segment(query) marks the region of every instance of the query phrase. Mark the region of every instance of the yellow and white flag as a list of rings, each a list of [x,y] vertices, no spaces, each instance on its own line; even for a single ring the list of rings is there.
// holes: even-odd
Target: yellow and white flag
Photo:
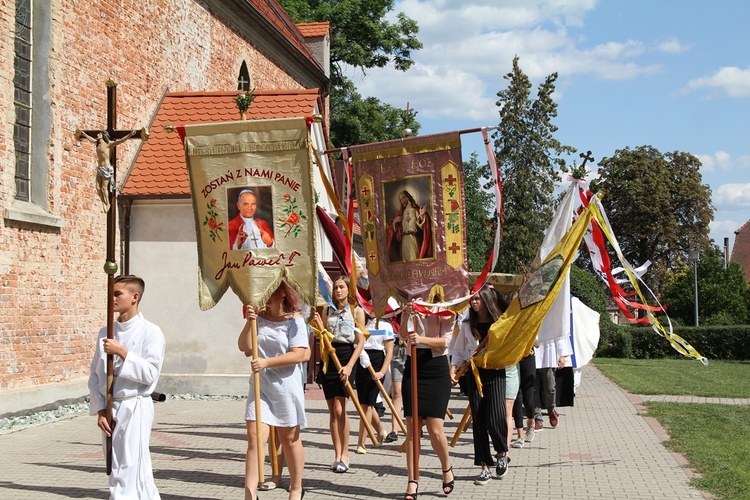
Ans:
[[[500,369],[517,363],[530,352],[543,321],[563,286],[567,272],[575,258],[576,252],[589,225],[593,210],[590,206],[581,215],[547,256],[539,267],[534,270],[502,316],[490,327],[486,349],[471,359],[472,367]]]

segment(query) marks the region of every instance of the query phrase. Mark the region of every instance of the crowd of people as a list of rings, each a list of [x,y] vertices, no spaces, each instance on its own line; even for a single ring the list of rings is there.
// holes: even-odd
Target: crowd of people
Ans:
[[[245,500],[256,500],[258,492],[280,486],[281,472],[276,469],[268,481],[260,480],[267,445],[289,472],[289,500],[304,498],[303,477],[305,458],[300,432],[307,424],[305,413],[306,365],[311,356],[310,328],[321,334],[323,357],[315,382],[322,387],[328,407],[333,458],[330,468],[333,473],[346,473],[350,467],[349,455],[351,426],[346,407],[351,397],[362,410],[355,453],[367,453],[366,438],[374,433],[376,446],[400,440],[400,430],[405,435],[407,481],[403,500],[417,500],[419,487],[418,458],[424,430],[441,465],[443,494],[450,495],[456,487],[444,422],[454,385],[469,399],[475,465],[479,468],[474,484],[483,485],[508,474],[511,449],[525,447],[544,427],[542,410],[546,409],[551,428],[560,422],[555,406],[555,368],[563,366],[570,352],[564,341],[535,346],[518,364],[500,369],[467,369],[470,359],[484,349],[490,328],[508,307],[508,300],[487,284],[470,298],[467,313],[458,316],[448,309],[405,303],[395,330],[389,319],[368,318],[361,307],[352,305],[349,277],[340,275],[333,283],[331,305],[306,315],[297,292],[284,280],[260,310],[245,305],[246,324],[238,336],[238,349],[249,357],[252,370],[245,415],[247,438],[245,477]],[[137,309],[146,284],[138,277],[126,276],[115,279],[114,310],[119,316],[111,339],[102,328],[91,368],[91,408],[104,435],[112,440],[111,498],[159,498],[148,452],[149,432],[137,432],[133,429],[150,429],[153,422],[151,395],[159,377],[165,346],[161,329],[145,320]],[[107,354],[115,359],[114,413],[117,424],[113,428],[106,417]],[[390,433],[380,411],[385,397],[391,410]],[[279,442],[275,447],[268,440],[272,432]],[[416,415],[412,380],[416,377]],[[258,332],[254,346],[252,328]]]

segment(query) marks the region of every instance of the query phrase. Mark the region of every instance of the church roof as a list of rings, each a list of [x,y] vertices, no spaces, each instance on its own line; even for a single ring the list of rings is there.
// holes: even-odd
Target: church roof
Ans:
[[[730,261],[737,262],[745,270],[746,278],[750,282],[750,219],[735,232],[735,238]]]
[[[159,107],[150,128],[150,138],[141,147],[122,184],[121,194],[125,196],[158,198],[171,197],[189,197],[190,193],[183,145],[177,133],[163,130],[166,125],[185,125],[231,121],[239,120],[239,113],[233,100],[238,91],[227,92],[179,92],[167,93]],[[309,116],[315,113],[319,95],[317,89],[296,89],[292,90],[258,90],[254,92],[255,98],[247,112],[247,119],[270,119]]]
[[[330,31],[330,22],[317,22],[313,23],[300,23],[296,25],[303,37],[308,38],[318,37],[322,37],[328,35]]]

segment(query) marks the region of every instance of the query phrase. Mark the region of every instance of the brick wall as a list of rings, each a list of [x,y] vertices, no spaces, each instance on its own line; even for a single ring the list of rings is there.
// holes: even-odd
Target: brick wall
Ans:
[[[229,29],[203,5],[190,0],[166,0],[155,2],[120,0],[53,0],[50,63],[51,134],[46,153],[49,159],[48,198],[50,212],[66,221],[61,229],[3,219],[0,228],[0,391],[86,378],[96,332],[105,322],[106,305],[105,244],[106,220],[94,188],[95,159],[93,143],[74,141],[73,130],[106,127],[106,79],[113,78],[118,84],[118,128],[146,127],[166,87],[171,91],[234,90],[241,61],[246,60],[254,84],[258,89],[302,87],[266,56],[262,34],[252,33],[259,39],[247,40],[235,28]],[[13,141],[13,58],[14,2],[0,2],[0,96],[0,212],[11,207],[15,191]],[[139,144],[134,140],[118,147],[118,178],[122,178]]]

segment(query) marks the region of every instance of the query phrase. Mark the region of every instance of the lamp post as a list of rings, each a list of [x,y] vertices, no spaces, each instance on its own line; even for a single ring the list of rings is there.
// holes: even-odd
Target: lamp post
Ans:
[[[697,249],[691,249],[689,252],[688,261],[694,264],[694,288],[695,308],[694,312],[695,322],[695,326],[698,327],[699,325],[698,300],[698,289],[697,270],[697,266],[700,256],[700,251]]]

